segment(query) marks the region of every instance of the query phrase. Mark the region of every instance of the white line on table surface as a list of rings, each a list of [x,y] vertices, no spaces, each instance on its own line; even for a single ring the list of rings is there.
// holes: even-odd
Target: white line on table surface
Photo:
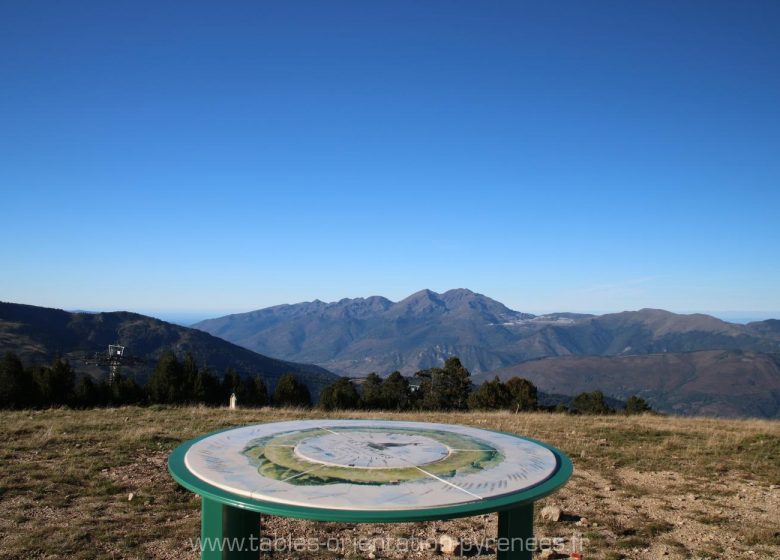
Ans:
[[[288,477],[284,479],[281,480],[281,482],[286,482],[295,478],[302,476],[318,469],[322,468],[327,465],[319,465],[315,467]]]

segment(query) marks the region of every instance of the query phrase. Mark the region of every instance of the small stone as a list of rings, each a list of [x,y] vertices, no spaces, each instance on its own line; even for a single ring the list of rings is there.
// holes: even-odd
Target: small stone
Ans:
[[[545,506],[541,511],[541,515],[542,519],[549,521],[557,522],[561,519],[562,512],[561,508],[556,506]]]
[[[582,517],[577,521],[575,523],[576,526],[584,527],[588,527],[589,523],[587,519],[588,518]]]
[[[688,494],[687,497],[689,501],[694,501],[698,499],[698,496],[697,496],[693,494]]]
[[[132,492],[128,494],[128,501],[132,501],[134,497],[134,492],[133,494]]]
[[[615,490],[615,487],[611,485],[606,485],[604,489],[606,491],[611,492]]]
[[[447,555],[454,555],[458,552],[460,545],[459,540],[452,536],[448,534],[444,534],[439,537],[439,548],[441,552]]]

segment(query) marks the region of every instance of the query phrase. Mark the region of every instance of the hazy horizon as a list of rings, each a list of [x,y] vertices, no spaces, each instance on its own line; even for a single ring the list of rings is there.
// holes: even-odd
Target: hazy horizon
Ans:
[[[189,326],[203,320],[229,315],[249,312],[277,305],[290,305],[318,300],[328,303],[335,303],[344,298],[329,301],[314,297],[306,300],[278,302],[270,305],[258,306],[239,309],[228,309],[200,310],[194,309],[182,310],[172,309],[126,308],[122,307],[98,309],[88,309],[83,306],[50,306],[73,312],[85,312],[89,313],[123,311],[135,312],[184,326]],[[704,314],[711,315],[725,321],[744,324],[749,322],[770,319],[780,319],[780,311],[730,310],[718,310],[664,309],[671,312],[682,314]],[[557,308],[549,309],[536,309],[532,307],[509,305],[505,302],[498,300],[512,310],[539,315],[555,313],[574,312],[570,309]],[[628,311],[634,311],[651,306],[642,306],[637,308],[623,309],[573,311],[579,313],[598,315]],[[17,301],[11,303],[16,303],[32,305],[41,305],[34,302],[25,302]],[[388,298],[392,301],[396,302],[405,298],[394,299]],[[372,294],[373,296],[388,297],[381,294]],[[372,296],[355,296],[353,299]],[[490,298],[490,294],[481,294]]]

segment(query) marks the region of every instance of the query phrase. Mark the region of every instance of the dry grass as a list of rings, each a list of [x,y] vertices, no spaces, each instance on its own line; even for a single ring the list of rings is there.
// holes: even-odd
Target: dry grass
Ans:
[[[565,489],[544,501],[562,506],[567,515],[561,523],[537,523],[537,534],[547,537],[586,537],[585,558],[774,558],[780,556],[780,466],[780,423],[771,421],[652,417],[576,417],[549,414],[467,413],[432,414],[354,413],[327,414],[320,411],[262,409],[230,411],[225,409],[152,407],[80,411],[63,410],[0,412],[0,433],[5,444],[0,450],[0,558],[197,558],[188,543],[199,532],[199,500],[176,486],[166,472],[165,461],[170,450],[186,439],[224,427],[250,423],[314,417],[364,417],[460,423],[517,433],[549,442],[569,453],[575,465],[575,476]],[[327,524],[269,518],[265,533],[274,535],[355,537],[400,536],[434,537],[444,531],[466,538],[492,537],[495,533],[495,515],[436,523],[387,525]],[[332,554],[324,551],[317,554],[275,553],[272,558],[366,558],[367,552],[347,551]],[[397,551],[378,550],[376,557],[406,557]],[[422,553],[418,558],[434,557],[433,553]]]

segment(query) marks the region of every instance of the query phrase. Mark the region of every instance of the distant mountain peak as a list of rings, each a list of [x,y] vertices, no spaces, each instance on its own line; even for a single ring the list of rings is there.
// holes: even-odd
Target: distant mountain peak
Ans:
[[[495,301],[488,297],[463,288],[459,288],[457,289],[452,289],[445,292],[439,296],[442,300],[449,302],[470,301],[478,300]]]
[[[407,301],[414,301],[423,299],[432,300],[440,300],[440,294],[436,292],[429,289],[423,289],[410,295],[403,299],[399,303]]]
[[[466,288],[454,288],[447,291],[440,295],[450,297],[454,297],[475,296],[486,297],[471,290]]]
[[[488,297],[465,288],[455,288],[439,293],[429,289],[424,289],[414,293],[400,301],[399,304],[406,304],[418,302],[431,302],[440,306],[445,306],[449,308],[473,301],[480,301],[489,304],[504,305]]]
[[[326,302],[319,299],[292,304],[281,304],[257,310],[262,312],[266,309],[275,309],[285,307],[305,306],[330,307],[336,306],[371,305],[386,306],[413,302],[426,301],[434,302],[438,304],[463,300],[472,300],[479,299],[497,303],[489,297],[466,288],[454,288],[441,293],[426,288],[413,293],[397,302],[391,300],[383,296],[375,295],[365,297],[343,298],[336,301]]]

